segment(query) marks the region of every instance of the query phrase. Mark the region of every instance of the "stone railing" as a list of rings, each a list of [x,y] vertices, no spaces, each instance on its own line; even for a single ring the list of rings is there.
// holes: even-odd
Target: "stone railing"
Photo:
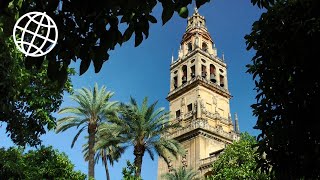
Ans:
[[[199,160],[199,167],[203,165],[212,164],[216,159],[217,161],[217,156],[212,156],[202,159]]]
[[[194,113],[195,115],[195,110],[191,111],[185,114],[184,117],[185,119],[189,118],[193,116]]]
[[[200,119],[193,121],[189,126],[182,128],[169,134],[166,134],[166,137],[171,139],[182,135],[192,131],[199,128],[206,130],[207,130],[223,137],[225,137],[231,140],[236,140],[238,139],[238,135],[232,132],[228,133],[223,130],[221,126],[216,127],[210,126],[205,119]]]
[[[222,117],[220,114],[216,113],[212,113],[208,111],[205,112],[207,113],[205,113],[207,117],[211,118],[212,119],[217,119],[221,121],[221,122],[225,124],[228,124],[233,123],[231,121],[227,119]]]

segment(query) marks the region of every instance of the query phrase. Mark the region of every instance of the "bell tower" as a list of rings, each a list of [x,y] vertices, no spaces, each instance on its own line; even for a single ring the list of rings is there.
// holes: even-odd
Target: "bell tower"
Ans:
[[[191,17],[189,17],[186,29],[181,41],[177,59],[172,58],[170,69],[170,91],[167,97],[171,114],[171,122],[180,124],[181,128],[174,130],[169,134],[163,135],[167,138],[173,138],[177,140],[182,144],[186,151],[186,155],[177,159],[172,159],[168,165],[164,160],[159,157],[158,166],[158,179],[161,179],[161,175],[172,170],[180,166],[197,170],[201,176],[207,175],[211,169],[211,165],[227,145],[239,139],[239,128],[232,124],[238,124],[238,122],[233,123],[231,118],[229,101],[231,97],[228,87],[227,66],[224,60],[224,57],[220,58],[217,55],[217,51],[215,44],[208,31],[205,18],[199,14],[197,8]]]

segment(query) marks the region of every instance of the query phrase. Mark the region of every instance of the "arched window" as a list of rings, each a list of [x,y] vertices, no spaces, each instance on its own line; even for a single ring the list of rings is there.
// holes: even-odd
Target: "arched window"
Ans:
[[[211,171],[209,171],[205,173],[204,176],[206,178],[208,178],[213,175],[213,172]]]
[[[202,65],[202,77],[205,78],[206,78],[207,73],[206,70],[206,66],[204,65]]]
[[[187,45],[188,49],[188,53],[192,51],[192,43],[190,41]]]
[[[191,68],[191,78],[194,78],[195,76],[195,66],[194,64]]]
[[[220,75],[220,86],[223,87],[224,87],[224,76],[222,75]]]
[[[216,81],[216,69],[214,65],[212,64],[210,64],[210,80],[215,83]]]
[[[204,42],[202,44],[202,50],[207,52],[208,48],[207,44]]]
[[[182,78],[182,82],[183,84],[187,82],[187,67],[185,64],[182,68],[183,75]]]
[[[175,90],[178,86],[177,80],[178,80],[176,75],[173,79],[173,83],[174,87]]]

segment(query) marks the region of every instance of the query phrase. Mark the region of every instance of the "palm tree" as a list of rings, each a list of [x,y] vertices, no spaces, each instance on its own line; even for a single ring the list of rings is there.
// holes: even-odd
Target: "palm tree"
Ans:
[[[106,121],[109,117],[116,116],[117,112],[117,107],[118,103],[109,101],[114,93],[106,90],[105,86],[102,86],[100,90],[97,84],[95,84],[93,91],[86,88],[79,89],[73,96],[72,94],[71,99],[78,103],[79,106],[75,107],[65,107],[59,111],[60,114],[67,113],[73,114],[58,120],[57,124],[56,133],[62,132],[70,128],[74,127],[78,128],[81,126],[80,130],[76,134],[72,142],[71,147],[73,147],[79,136],[86,129],[88,133],[88,156],[89,166],[88,171],[89,177],[94,178],[94,164],[95,166],[94,157],[95,153],[94,149],[96,132],[98,127],[102,122]]]
[[[96,153],[95,158],[96,165],[99,161],[99,159],[102,159],[102,162],[105,168],[107,180],[110,180],[110,176],[109,171],[108,164],[107,160],[112,167],[114,165],[114,161],[118,161],[124,152],[127,147],[122,145],[120,139],[118,139],[116,131],[112,131],[114,126],[113,124],[104,123],[99,126],[97,135],[96,136],[96,141],[94,149]],[[85,160],[88,160],[88,143],[87,143],[83,145],[83,151]],[[98,132],[102,132],[104,134],[102,134]],[[98,141],[99,143],[96,142]]]
[[[154,103],[148,106],[148,97],[144,98],[141,107],[139,107],[135,99],[131,97],[129,104],[120,103],[120,113],[118,117],[110,121],[118,125],[121,129],[121,136],[126,143],[133,146],[135,159],[134,160],[134,164],[137,168],[136,177],[140,177],[143,157],[146,151],[150,156],[153,161],[154,159],[154,151],[168,163],[170,156],[176,157],[180,154],[184,154],[184,150],[180,144],[176,140],[172,139],[168,139],[160,135],[166,134],[170,129],[176,128],[178,126],[169,123],[169,112],[165,112],[163,108],[155,109],[157,102]]]
[[[199,174],[195,171],[191,169],[186,169],[182,167],[177,168],[179,169],[173,169],[173,171],[171,174],[170,172],[163,175],[162,176],[164,179],[169,180],[196,180],[200,179],[196,176]]]

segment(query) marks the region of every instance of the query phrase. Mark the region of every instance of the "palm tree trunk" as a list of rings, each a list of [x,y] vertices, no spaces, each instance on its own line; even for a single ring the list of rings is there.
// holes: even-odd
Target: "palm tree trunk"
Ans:
[[[89,151],[88,160],[89,166],[88,170],[89,178],[91,177],[94,178],[94,168],[95,164],[94,159],[95,151],[94,153],[95,136],[96,129],[96,125],[93,125],[89,123],[88,131],[89,137],[89,143],[88,141],[89,147],[88,145]]]
[[[103,164],[104,162],[105,169],[107,180],[110,180],[109,169],[108,171],[108,166],[105,154],[102,158]]]
[[[137,169],[135,176],[137,177],[141,177],[141,171],[143,158],[145,150],[146,149],[142,146],[138,146],[138,145],[134,147],[134,156],[135,154],[134,164]]]

